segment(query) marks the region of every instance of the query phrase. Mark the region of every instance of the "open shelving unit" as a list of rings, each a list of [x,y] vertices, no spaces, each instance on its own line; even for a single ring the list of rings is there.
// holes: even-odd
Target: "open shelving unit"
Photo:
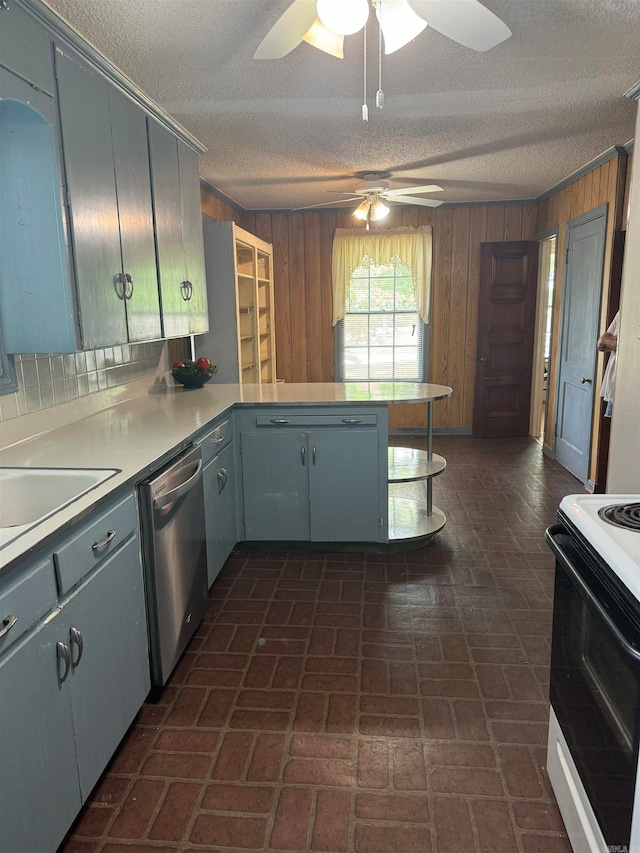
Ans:
[[[196,338],[197,354],[209,357],[219,367],[214,381],[229,383],[276,383],[274,304],[272,246],[231,222],[219,222],[204,219],[204,236],[210,323],[209,333]]]
[[[427,408],[427,449],[423,450],[404,446],[389,446],[388,451],[388,484],[389,488],[388,525],[388,538],[390,543],[394,543],[427,541],[436,533],[444,527],[446,520],[445,514],[438,508],[433,505],[433,478],[446,470],[446,460],[442,456],[433,453],[433,400],[425,404]]]

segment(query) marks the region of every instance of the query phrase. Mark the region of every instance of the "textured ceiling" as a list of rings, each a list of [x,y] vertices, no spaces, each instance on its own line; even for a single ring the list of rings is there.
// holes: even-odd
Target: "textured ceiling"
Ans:
[[[363,47],[361,34],[345,38],[345,60],[337,60],[303,43],[282,60],[256,61],[251,58],[262,38],[288,6],[290,0],[48,0],[48,4],[208,149],[200,161],[201,177],[246,209],[292,209],[334,200],[329,190],[351,191],[361,183],[352,174],[361,171],[392,171],[392,188],[436,182],[446,190],[437,197],[445,202],[533,199],[615,145],[623,145],[632,138],[636,103],[623,95],[640,80],[640,0],[485,0],[485,4],[509,25],[514,36],[485,54],[465,49],[429,27],[410,44],[383,60],[384,110],[374,108],[377,73],[376,28],[370,22],[368,77],[369,122],[360,120],[363,95]]]

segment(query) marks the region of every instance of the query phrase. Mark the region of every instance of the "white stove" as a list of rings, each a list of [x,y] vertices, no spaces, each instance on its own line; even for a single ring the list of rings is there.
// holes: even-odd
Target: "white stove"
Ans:
[[[595,495],[578,494],[565,496],[560,503],[560,510],[640,602],[640,495],[599,494]],[[608,509],[612,507],[636,507],[636,511],[631,510],[627,513],[637,525],[635,529],[622,526],[606,519],[605,510],[612,515]]]
[[[640,853],[640,495],[578,495],[568,495],[561,501],[556,524],[547,529],[546,540],[556,557],[556,566],[550,682],[550,719],[547,759],[547,769],[574,853]]]

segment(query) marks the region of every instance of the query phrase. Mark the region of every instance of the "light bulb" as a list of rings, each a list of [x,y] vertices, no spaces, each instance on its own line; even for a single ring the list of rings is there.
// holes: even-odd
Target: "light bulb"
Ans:
[[[371,204],[370,199],[366,199],[353,211],[353,216],[360,219],[364,221],[369,219],[369,211]]]
[[[407,44],[419,35],[428,24],[415,13],[406,0],[380,0],[376,7],[376,13],[384,36],[385,54],[391,54]]]
[[[368,0],[317,0],[317,14],[324,26],[331,31],[340,35],[349,35],[357,32],[365,26],[369,15],[369,7]]]
[[[386,205],[379,199],[375,201],[371,207],[370,218],[373,222],[384,218],[390,213],[390,208]]]
[[[315,47],[337,58],[343,59],[344,55],[343,48],[344,37],[327,29],[317,17],[313,24],[306,34],[303,36],[303,40]]]

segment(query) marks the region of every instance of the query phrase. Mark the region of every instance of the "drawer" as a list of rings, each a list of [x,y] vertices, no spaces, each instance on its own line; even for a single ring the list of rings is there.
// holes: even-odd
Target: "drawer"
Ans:
[[[276,415],[256,417],[256,427],[267,427],[290,426],[295,428],[304,427],[311,427],[334,426],[346,427],[377,426],[377,415],[371,414],[361,415],[348,413],[339,415],[308,415],[282,416]]]
[[[54,561],[60,594],[65,594],[137,529],[137,511],[134,496],[131,494],[115,506],[97,518],[93,516],[84,524],[77,528],[74,534],[63,542],[60,547],[54,550]]]
[[[202,438],[198,442],[202,452],[203,464],[205,464],[222,450],[233,438],[233,424],[231,419],[227,419],[215,427]]]
[[[29,628],[56,605],[58,600],[53,562],[50,556],[25,571],[19,571],[19,576],[0,590],[0,632],[7,631],[0,638],[0,652],[7,648]]]

